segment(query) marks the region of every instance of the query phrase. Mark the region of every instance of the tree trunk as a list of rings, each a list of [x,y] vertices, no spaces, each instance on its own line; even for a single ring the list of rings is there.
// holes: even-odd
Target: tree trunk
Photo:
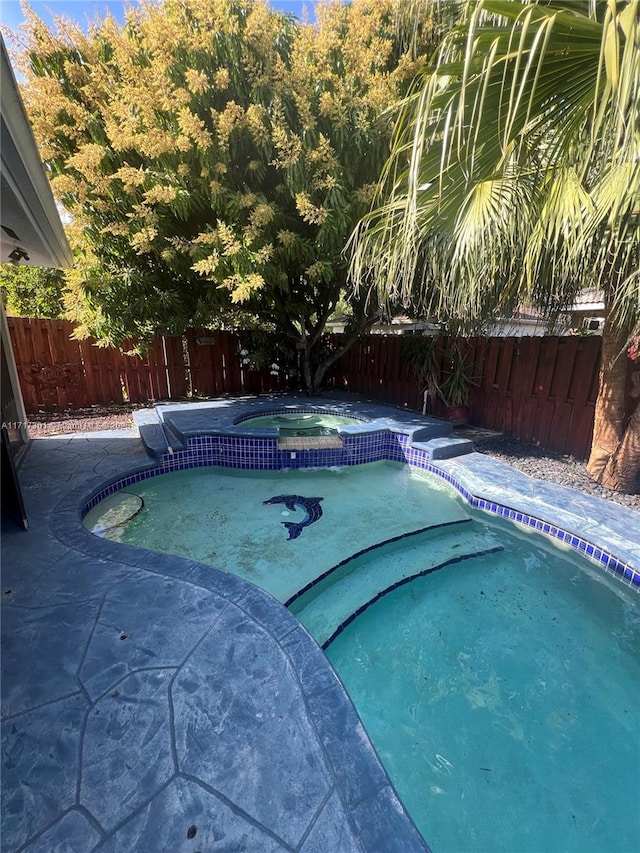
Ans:
[[[310,395],[316,393],[313,384],[311,361],[311,352],[306,340],[297,345],[300,351],[302,371],[306,393]]]
[[[640,402],[635,408],[624,434],[615,451],[611,456],[602,475],[601,482],[608,488],[627,494],[633,493],[634,489],[637,485],[640,472]]]
[[[628,329],[619,327],[609,311],[603,330],[601,363],[598,395],[595,406],[594,419],[594,430],[591,451],[587,467],[589,474],[598,482],[609,487],[606,481],[608,461],[616,452],[624,434],[624,427],[627,363],[626,348],[628,340]]]
[[[322,385],[328,369],[346,353],[356,342],[360,338],[368,332],[375,321],[375,316],[363,317],[358,326],[348,333],[344,335],[342,345],[321,362],[316,368],[311,381],[311,385],[308,385],[309,393],[317,393]]]

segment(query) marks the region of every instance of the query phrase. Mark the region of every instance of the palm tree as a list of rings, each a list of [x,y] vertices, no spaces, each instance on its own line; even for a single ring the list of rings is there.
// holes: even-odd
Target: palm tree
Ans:
[[[400,300],[446,320],[474,322],[528,303],[543,308],[552,319],[568,307],[580,289],[594,286],[603,289],[607,314],[603,338],[599,396],[596,404],[593,445],[588,465],[591,475],[611,488],[630,491],[640,468],[640,410],[625,420],[626,347],[640,319],[639,229],[640,207],[640,0],[532,0],[471,0],[432,63],[421,73],[408,97],[399,105],[394,142],[371,213],[362,220],[352,238],[352,278],[356,287],[376,286],[387,299]]]

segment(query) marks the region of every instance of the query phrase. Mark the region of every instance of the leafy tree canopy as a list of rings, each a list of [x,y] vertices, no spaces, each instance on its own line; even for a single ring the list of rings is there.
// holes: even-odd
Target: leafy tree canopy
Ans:
[[[348,6],[335,1],[316,7],[317,25],[299,24],[293,17],[272,11],[262,0],[165,0],[130,9],[122,27],[111,16],[95,23],[87,33],[60,17],[53,32],[30,11],[18,63],[25,78],[23,94],[44,160],[52,170],[54,192],[74,218],[69,234],[79,264],[71,277],[72,294],[67,306],[80,331],[118,345],[131,336],[143,343],[163,329],[178,333],[190,325],[243,324],[243,318],[256,317],[286,337],[304,354],[308,385],[316,384],[311,372],[311,352],[345,287],[347,267],[343,251],[348,234],[370,205],[379,172],[388,150],[390,119],[383,112],[406,88],[434,38],[429,19],[419,27],[402,25],[402,0],[357,0]],[[373,310],[363,300],[353,302],[356,330],[364,328]]]
[[[7,312],[11,316],[50,318],[59,318],[63,311],[64,292],[66,287],[64,273],[60,270],[2,264],[0,268],[0,290]]]

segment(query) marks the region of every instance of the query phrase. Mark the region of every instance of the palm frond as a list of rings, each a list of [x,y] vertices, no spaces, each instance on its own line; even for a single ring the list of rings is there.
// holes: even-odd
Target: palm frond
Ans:
[[[638,220],[631,211],[640,207],[640,0],[607,4],[604,19],[598,20],[595,4],[504,0],[484,0],[470,5],[468,15],[449,33],[433,63],[423,71],[410,95],[398,106],[395,138],[372,211],[361,221],[350,242],[352,279],[356,287],[376,285],[389,298],[466,317],[486,313],[525,294],[546,307],[562,304],[581,284],[600,285],[611,280],[612,257],[624,274],[616,277],[613,297],[628,313],[639,309],[632,274],[638,258]]]

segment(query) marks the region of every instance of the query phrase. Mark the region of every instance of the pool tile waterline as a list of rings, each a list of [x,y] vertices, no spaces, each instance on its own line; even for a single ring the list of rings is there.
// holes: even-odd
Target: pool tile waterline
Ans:
[[[117,480],[93,495],[81,511],[83,517],[104,498],[126,487],[158,475],[197,467],[218,466],[247,470],[275,470],[351,466],[383,461],[403,463],[439,476],[456,489],[471,506],[536,530],[549,538],[556,539],[594,561],[607,572],[636,590],[640,590],[640,572],[604,549],[597,547],[587,540],[537,517],[514,509],[508,506],[473,495],[454,477],[432,462],[429,450],[411,446],[409,436],[385,429],[364,434],[343,436],[343,447],[339,449],[321,449],[293,451],[278,449],[278,438],[251,438],[229,435],[212,435],[189,437],[186,449],[163,454],[159,465]]]

